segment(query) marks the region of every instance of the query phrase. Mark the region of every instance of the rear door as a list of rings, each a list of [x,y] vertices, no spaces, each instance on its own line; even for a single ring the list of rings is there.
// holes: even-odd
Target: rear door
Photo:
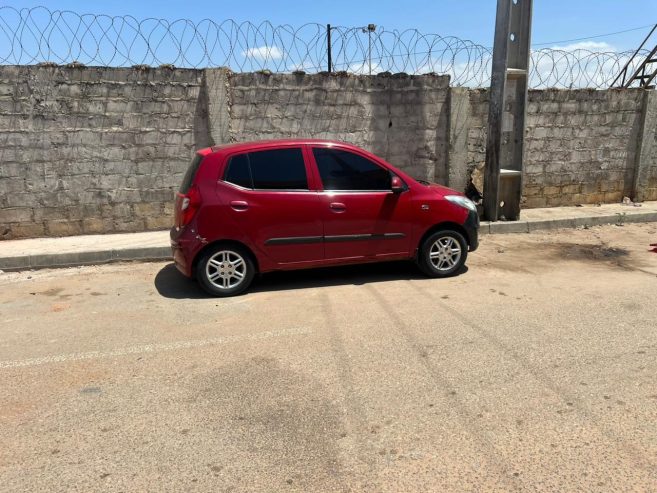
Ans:
[[[349,150],[331,147],[313,146],[312,156],[321,180],[323,190],[320,194],[320,199],[324,224],[325,256],[326,260],[371,257],[394,257],[409,254],[411,226],[410,217],[410,190],[395,195],[391,190],[391,171],[363,155]]]
[[[308,169],[304,160],[302,146],[251,151],[230,156],[224,172],[221,194],[228,208],[228,212],[254,246],[276,263],[283,264],[310,262],[322,260],[324,255],[322,239],[323,233],[320,202],[317,192],[310,190]]]

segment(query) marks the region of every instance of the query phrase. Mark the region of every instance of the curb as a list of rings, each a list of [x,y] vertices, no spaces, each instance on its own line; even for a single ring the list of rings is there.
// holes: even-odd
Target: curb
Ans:
[[[100,264],[124,261],[151,261],[168,260],[172,258],[171,249],[169,245],[158,247],[140,247],[120,249],[17,256],[0,258],[0,271],[15,271],[35,269],[71,267]],[[613,224],[637,223],[646,222],[657,222],[657,212],[632,212],[623,216],[619,213],[613,214],[573,218],[550,219],[530,221],[496,222],[481,221],[480,235],[496,234],[527,233],[541,231]]]
[[[618,213],[611,215],[604,215],[573,218],[551,219],[532,221],[497,222],[481,221],[480,234],[484,235],[489,234],[526,233],[549,230],[585,227],[614,224],[620,224],[650,222],[657,222],[657,212],[639,212],[622,215]]]
[[[167,260],[172,258],[170,245],[165,247],[140,247],[117,250],[91,251],[50,254],[31,255],[0,258],[0,270],[12,271],[48,268],[71,267],[124,261],[143,260],[151,261],[158,260]]]

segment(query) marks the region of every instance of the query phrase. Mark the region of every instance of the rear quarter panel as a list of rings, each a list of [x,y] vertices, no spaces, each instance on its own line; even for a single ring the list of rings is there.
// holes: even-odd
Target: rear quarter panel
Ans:
[[[261,268],[269,268],[269,261],[250,240],[244,229],[227,211],[228,203],[228,194],[222,192],[222,187],[229,186],[218,180],[222,175],[226,157],[220,153],[212,153],[206,157],[198,173],[195,183],[201,191],[202,205],[194,220],[190,225],[193,230],[191,233],[196,236],[198,241],[193,252],[194,257],[208,244],[221,240],[235,241],[246,245],[255,255]]]

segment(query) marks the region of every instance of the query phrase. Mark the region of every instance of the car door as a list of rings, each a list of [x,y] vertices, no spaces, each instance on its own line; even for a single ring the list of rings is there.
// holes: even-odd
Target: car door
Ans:
[[[410,190],[394,194],[391,189],[391,171],[362,154],[349,150],[325,146],[313,146],[311,155],[320,178],[323,190],[319,193],[324,227],[324,243],[325,259],[330,260],[337,259],[404,256],[409,255],[409,245],[411,233],[411,224],[409,220]]]
[[[304,159],[302,146],[250,151],[229,156],[224,173],[221,194],[229,215],[254,246],[276,263],[285,264],[321,261],[324,255],[322,238],[323,232],[320,203],[317,191],[310,191],[307,166]]]

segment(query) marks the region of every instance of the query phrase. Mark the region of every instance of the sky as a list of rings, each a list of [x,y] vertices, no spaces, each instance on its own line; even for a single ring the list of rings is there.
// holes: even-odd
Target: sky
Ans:
[[[101,13],[113,15],[131,15],[138,18],[155,17],[168,19],[187,18],[198,21],[208,17],[216,21],[227,19],[257,22],[268,20],[275,24],[288,24],[296,26],[309,22],[355,27],[371,23],[384,26],[388,30],[414,28],[426,33],[457,36],[487,46],[492,46],[496,1],[492,0],[379,0],[375,1],[337,0],[328,1],[314,0],[299,1],[279,0],[220,1],[214,0],[171,1],[165,0],[118,0],[100,1],[78,0],[0,1],[0,5],[22,8],[43,5],[51,9],[64,9],[87,13]],[[621,31],[657,23],[657,0],[534,0],[533,44],[565,45],[553,42]],[[645,27],[639,30],[595,39],[621,51],[635,49],[650,29]]]
[[[171,64],[177,67],[226,66],[239,73],[266,69],[275,72],[305,71],[311,73],[327,69],[326,24],[351,28],[332,31],[333,70],[360,74],[388,72],[448,74],[454,85],[485,86],[489,84],[496,8],[496,0],[381,0],[375,1],[339,0],[325,1],[257,0],[224,2],[204,0],[173,1],[165,0],[114,0],[98,2],[75,0],[0,1],[0,64],[68,63],[75,61],[88,65],[130,66]],[[535,87],[608,87],[657,20],[657,0],[534,0],[530,86]],[[378,26],[373,38],[360,28],[369,24]],[[111,16],[81,17],[60,11]],[[53,16],[45,9],[26,10],[41,5],[54,12]],[[638,57],[632,61],[631,72],[640,61]],[[651,49],[657,42],[657,30],[652,39]],[[412,28],[427,36],[417,37]],[[192,21],[170,24],[178,19]],[[273,30],[270,26],[291,26]]]

